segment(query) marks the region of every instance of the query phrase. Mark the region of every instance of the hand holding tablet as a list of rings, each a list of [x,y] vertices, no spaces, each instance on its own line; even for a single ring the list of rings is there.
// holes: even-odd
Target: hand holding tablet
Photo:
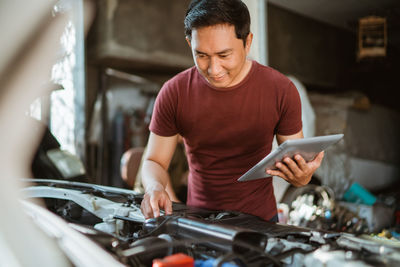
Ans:
[[[338,142],[343,138],[343,134],[337,134],[333,135],[329,135],[298,139],[294,139],[288,140],[283,143],[248,171],[239,178],[238,181],[248,181],[263,178],[272,177],[266,173],[266,169],[276,169],[275,164],[283,159],[283,158],[288,157],[292,158],[294,155],[298,154],[302,156],[307,162],[312,161],[318,153],[324,150],[328,147]]]

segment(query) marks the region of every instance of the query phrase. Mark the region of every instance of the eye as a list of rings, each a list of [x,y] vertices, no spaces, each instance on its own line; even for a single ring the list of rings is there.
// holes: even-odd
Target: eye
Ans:
[[[230,54],[220,54],[219,57],[221,58],[225,58],[229,57]]]

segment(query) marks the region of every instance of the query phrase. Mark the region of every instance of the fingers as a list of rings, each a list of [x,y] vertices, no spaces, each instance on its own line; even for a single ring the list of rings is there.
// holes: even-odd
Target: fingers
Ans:
[[[159,199],[156,199],[154,196],[150,198],[150,203],[152,210],[154,218],[155,217],[159,217],[160,215],[159,203]]]
[[[294,173],[292,170],[293,166],[293,162],[291,159],[289,163],[289,160],[285,158],[283,161],[285,163],[280,162],[276,163],[276,167],[289,179],[293,179],[295,174]]]
[[[172,202],[170,201],[166,201],[168,202],[163,205],[165,213],[165,215],[171,215],[172,213]]]
[[[288,182],[291,183],[290,179],[288,177],[287,178],[285,174],[278,170],[269,170],[265,171],[268,172],[266,173],[272,176],[278,176],[282,178]]]
[[[152,205],[154,217],[156,217],[160,216],[160,209],[162,209],[165,211],[165,215],[169,215],[172,214],[172,202],[168,196],[167,194],[163,195],[158,199],[158,203],[155,203],[153,207]]]
[[[165,214],[168,215],[172,214],[172,203],[168,196],[168,195],[164,190],[163,192],[157,191],[158,192],[154,192],[146,193],[143,198],[141,205],[141,210],[145,218],[146,219],[150,218],[159,217],[160,215],[160,209],[164,209],[165,210]]]
[[[295,186],[302,186],[307,184],[310,180],[313,173],[317,167],[311,166],[309,162],[308,164],[303,157],[299,155],[296,155],[292,158],[286,157],[280,162],[276,163],[277,170],[267,170],[267,173],[274,176],[278,176],[282,178]],[[319,165],[315,163],[315,165]]]
[[[299,183],[295,177],[292,176],[290,176],[294,178],[289,178],[286,174],[278,170],[268,170],[267,173],[273,176],[277,176],[280,177],[289,183],[297,187],[301,186],[302,184]]]
[[[141,209],[143,216],[144,214],[145,219],[152,218],[154,217],[153,211],[150,202],[149,195],[145,194],[141,203]]]
[[[299,169],[303,171],[306,171],[308,166],[307,167],[307,163],[303,157],[299,155],[295,155],[294,158],[296,162]]]

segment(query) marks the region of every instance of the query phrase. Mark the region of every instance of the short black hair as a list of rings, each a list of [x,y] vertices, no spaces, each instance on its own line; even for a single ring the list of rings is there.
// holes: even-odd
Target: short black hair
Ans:
[[[247,6],[240,0],[192,0],[187,10],[184,22],[185,30],[185,34],[187,38],[191,39],[192,29],[221,24],[230,24],[235,27],[236,37],[243,40],[243,43],[246,44],[246,39],[250,31],[250,15]]]

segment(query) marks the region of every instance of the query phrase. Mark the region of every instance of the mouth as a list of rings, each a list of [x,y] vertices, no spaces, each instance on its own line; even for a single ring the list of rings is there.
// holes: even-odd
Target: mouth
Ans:
[[[223,80],[225,78],[226,74],[226,73],[223,74],[215,76],[209,76],[209,77],[212,81],[219,82]]]

